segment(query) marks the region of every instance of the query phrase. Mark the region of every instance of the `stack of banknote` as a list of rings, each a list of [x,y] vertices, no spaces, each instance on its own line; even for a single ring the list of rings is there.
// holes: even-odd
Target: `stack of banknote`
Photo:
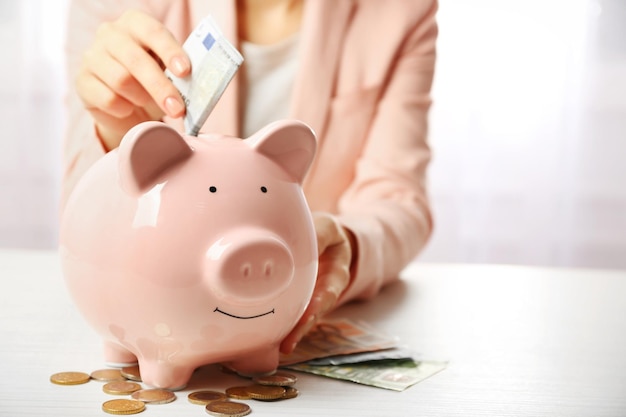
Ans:
[[[290,369],[397,391],[401,391],[445,369],[447,362],[420,359],[418,354],[401,345],[397,339],[380,332],[365,323],[343,319],[321,323],[303,339],[293,353],[281,356],[281,366]]]

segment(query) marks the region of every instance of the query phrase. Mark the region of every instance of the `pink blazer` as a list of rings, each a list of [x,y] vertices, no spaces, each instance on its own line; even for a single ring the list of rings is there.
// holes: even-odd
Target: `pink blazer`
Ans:
[[[434,69],[437,31],[435,18],[437,0],[310,0],[306,2],[301,33],[301,57],[292,100],[291,117],[304,121],[315,130],[319,143],[318,154],[304,183],[305,194],[312,210],[333,212],[344,226],[352,230],[357,240],[359,253],[351,285],[343,297],[343,301],[368,298],[376,294],[383,285],[397,278],[401,269],[419,253],[431,233],[432,223],[426,192],[425,175],[430,156],[427,140],[427,120]],[[73,0],[71,9],[67,44],[69,85],[72,86],[84,50],[92,41],[96,29],[101,22],[115,19],[128,8],[144,10],[164,22],[177,39],[183,41],[201,18],[211,13],[229,39],[238,45],[235,0],[135,0],[108,2],[96,0]],[[67,100],[69,114],[64,151],[63,202],[86,169],[105,153],[94,131],[93,122],[71,88]],[[239,97],[237,76],[226,91],[202,131],[239,135]],[[182,131],[182,120],[165,120],[176,126]]]

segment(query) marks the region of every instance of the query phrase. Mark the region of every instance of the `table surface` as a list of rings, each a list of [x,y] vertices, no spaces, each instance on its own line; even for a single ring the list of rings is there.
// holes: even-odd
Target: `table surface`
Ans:
[[[307,374],[298,374],[299,397],[288,401],[250,403],[254,416],[525,416],[626,416],[626,271],[560,269],[497,265],[422,264],[414,263],[403,272],[401,281],[386,288],[375,301],[344,306],[332,315],[365,321],[376,328],[394,336],[427,359],[450,361],[447,369],[403,392],[395,392]],[[101,404],[112,397],[102,392],[99,382],[76,386],[58,386],[49,382],[49,376],[58,371],[77,370],[87,372],[104,367],[99,339],[76,310],[66,291],[57,254],[53,252],[2,250],[0,254],[0,273],[6,287],[0,293],[0,367],[0,416],[102,416]],[[141,416],[207,416],[201,406],[190,404],[185,397],[193,388],[220,389],[243,382],[235,376],[209,372],[200,381],[194,378],[187,389],[179,392],[177,400],[169,404],[148,406]]]

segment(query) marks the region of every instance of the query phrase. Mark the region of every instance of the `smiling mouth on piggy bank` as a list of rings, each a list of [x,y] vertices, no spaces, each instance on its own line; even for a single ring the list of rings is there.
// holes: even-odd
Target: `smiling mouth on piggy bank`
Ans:
[[[252,319],[262,317],[270,314],[274,314],[275,313],[275,309],[273,309],[267,312],[261,314],[250,316],[240,316],[229,313],[219,309],[217,306],[213,312],[217,312],[227,316],[239,319]]]

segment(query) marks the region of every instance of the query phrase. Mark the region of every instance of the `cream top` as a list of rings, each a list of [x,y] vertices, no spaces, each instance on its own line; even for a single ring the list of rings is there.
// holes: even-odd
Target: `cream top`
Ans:
[[[299,35],[296,34],[280,42],[269,45],[261,45],[243,41],[241,45],[241,51],[244,58],[243,70],[245,83],[243,91],[244,97],[243,103],[242,134],[245,139],[270,122],[288,117],[291,103],[291,97],[298,61],[298,53]]]

